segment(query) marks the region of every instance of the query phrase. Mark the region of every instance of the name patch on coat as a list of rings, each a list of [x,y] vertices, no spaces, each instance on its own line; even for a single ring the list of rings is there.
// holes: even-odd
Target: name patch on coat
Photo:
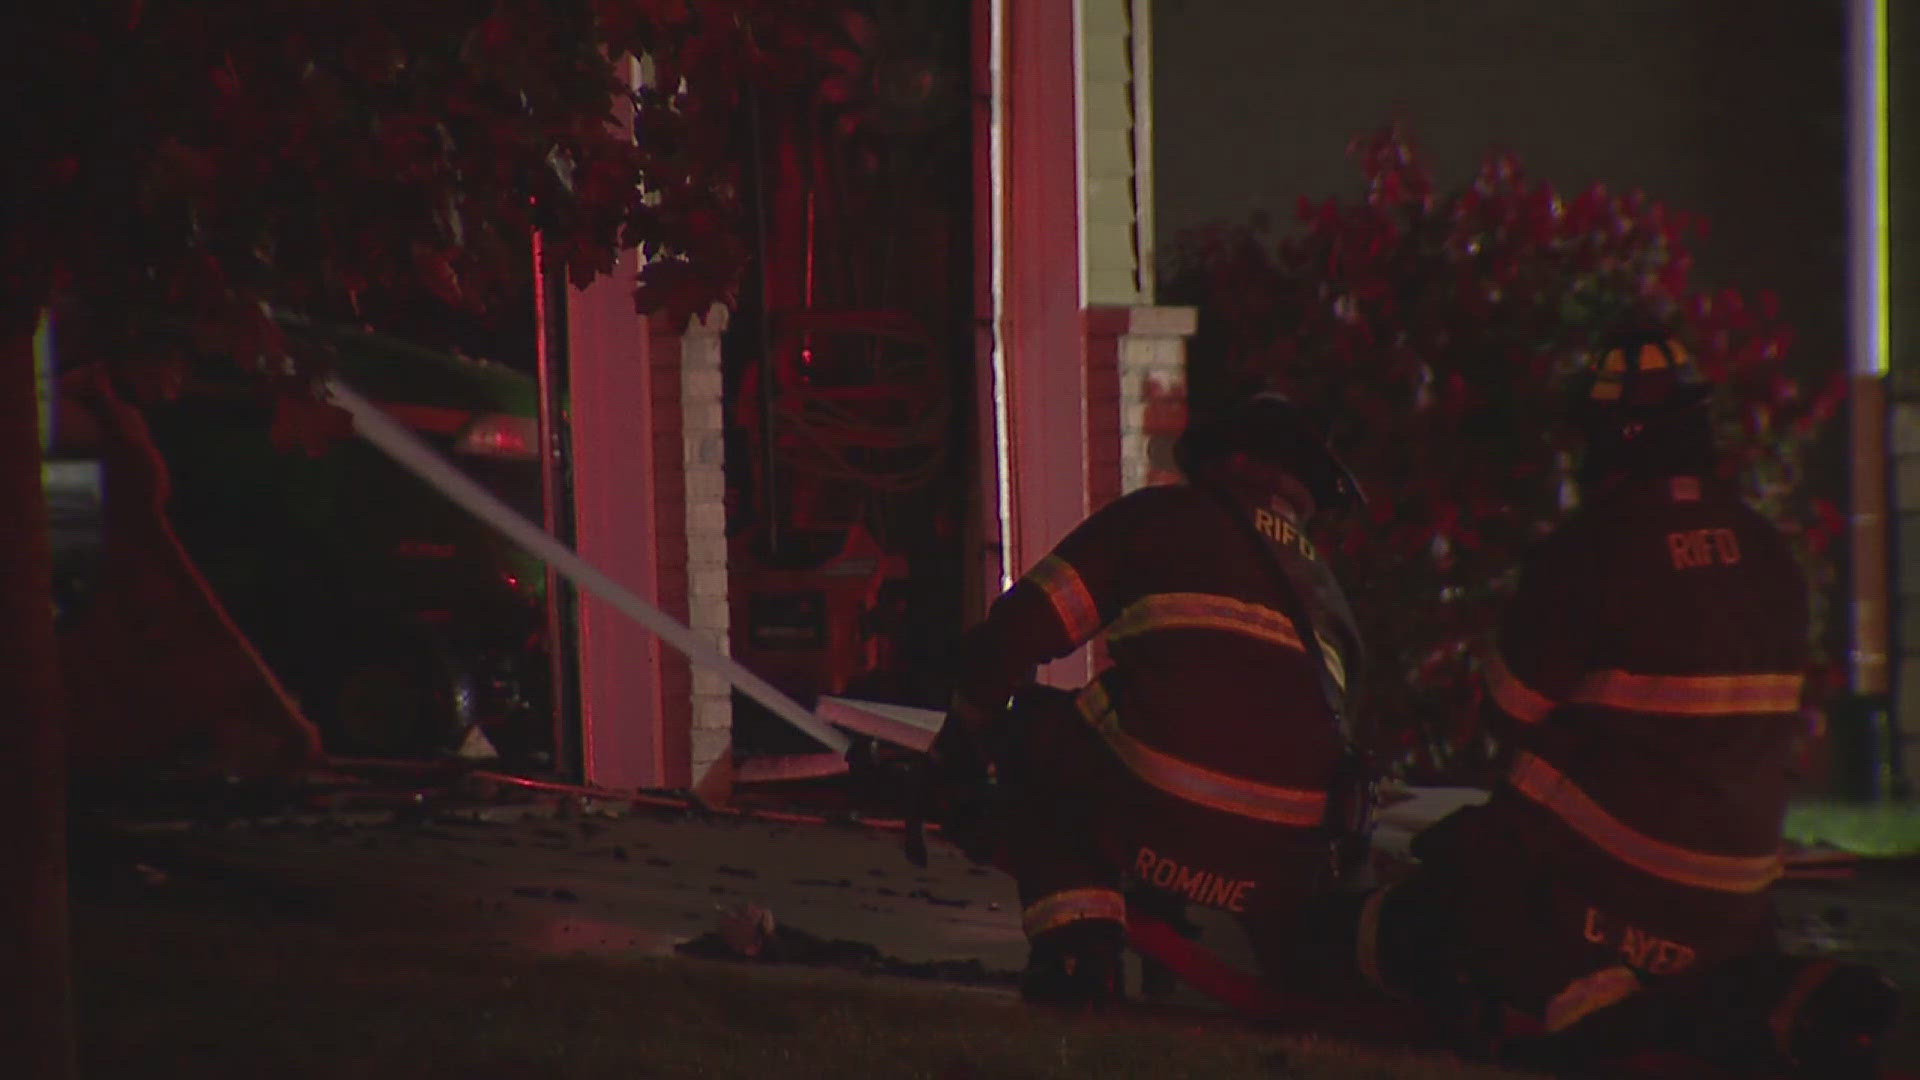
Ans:
[[[1674,569],[1683,570],[1721,565],[1732,566],[1740,563],[1741,555],[1736,535],[1732,530],[1721,528],[1704,528],[1669,533],[1665,537]]]
[[[1293,547],[1309,560],[1316,559],[1314,547],[1304,534],[1292,522],[1282,515],[1263,509],[1255,509],[1254,522],[1258,531],[1271,540],[1283,546]]]
[[[1192,902],[1237,913],[1245,912],[1248,896],[1258,884],[1252,880],[1230,878],[1210,871],[1199,870],[1159,855],[1151,849],[1143,846],[1138,851],[1133,871],[1141,880],[1158,888],[1186,896]]]
[[[1693,966],[1696,956],[1695,950],[1688,946],[1659,937],[1607,915],[1594,907],[1587,907],[1583,935],[1588,942],[1614,950],[1633,968],[1651,975],[1663,975],[1681,972]]]

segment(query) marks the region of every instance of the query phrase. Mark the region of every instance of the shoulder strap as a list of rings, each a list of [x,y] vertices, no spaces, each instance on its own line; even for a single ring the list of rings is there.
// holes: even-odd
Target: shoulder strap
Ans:
[[[1362,647],[1351,611],[1333,578],[1322,564],[1304,562],[1295,552],[1261,530],[1242,504],[1228,493],[1209,487],[1208,491],[1263,555],[1263,561],[1272,569],[1285,615],[1295,624],[1307,655],[1316,666],[1322,691],[1343,746],[1342,759],[1330,788],[1325,824],[1334,839],[1329,853],[1333,871],[1340,876],[1363,867],[1369,848],[1373,811],[1377,799],[1375,770],[1366,738],[1356,728],[1350,702],[1358,691],[1363,665]],[[1336,634],[1346,639],[1347,656],[1336,662],[1344,664],[1344,679],[1337,681],[1322,642],[1317,614],[1323,614]]]
[[[1350,704],[1361,675],[1361,646],[1347,602],[1323,567],[1302,564],[1297,555],[1259,529],[1242,504],[1229,494],[1209,486],[1205,488],[1262,554],[1262,560],[1274,573],[1283,612],[1301,631],[1302,645],[1317,669],[1323,694],[1344,738],[1353,741]],[[1337,637],[1345,638],[1346,656],[1329,659],[1322,641],[1322,627],[1328,625]],[[1343,674],[1335,678],[1336,663]]]

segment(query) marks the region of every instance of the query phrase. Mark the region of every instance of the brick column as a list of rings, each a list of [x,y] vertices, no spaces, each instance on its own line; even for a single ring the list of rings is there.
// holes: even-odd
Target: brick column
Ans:
[[[704,321],[690,327],[681,344],[678,369],[683,476],[688,627],[725,653],[729,648],[728,550],[724,504],[724,419],[722,393],[721,338],[727,322],[727,310],[716,306]],[[731,738],[731,686],[723,677],[703,669],[691,672],[689,720],[690,778],[703,777],[711,765],[728,752]]]
[[[1087,310],[1087,372],[1088,488],[1090,505],[1097,507],[1130,490],[1178,479],[1171,457],[1172,444],[1186,425],[1186,342],[1195,330],[1198,315],[1193,307],[1097,306]]]
[[[1197,310],[1189,307],[1135,307],[1127,333],[1120,339],[1119,362],[1121,421],[1121,492],[1179,479],[1172,457],[1172,445],[1188,424],[1186,344],[1197,328]]]

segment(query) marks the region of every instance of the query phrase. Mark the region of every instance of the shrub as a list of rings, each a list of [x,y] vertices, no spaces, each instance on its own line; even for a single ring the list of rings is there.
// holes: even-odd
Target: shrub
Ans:
[[[1772,294],[1703,289],[1690,282],[1692,238],[1705,235],[1705,222],[1635,192],[1614,192],[1598,182],[1570,199],[1528,176],[1512,154],[1491,153],[1463,191],[1437,193],[1411,139],[1397,126],[1368,133],[1350,147],[1366,181],[1358,201],[1299,201],[1297,234],[1275,241],[1264,221],[1208,228],[1185,235],[1170,260],[1164,295],[1201,308],[1190,382],[1197,412],[1254,388],[1277,388],[1327,409],[1336,444],[1368,489],[1371,505],[1329,542],[1334,545],[1372,656],[1366,709],[1380,723],[1390,765],[1406,776],[1469,775],[1488,749],[1476,722],[1477,640],[1492,626],[1526,549],[1577,503],[1567,430],[1553,421],[1564,409],[1569,380],[1602,334],[1624,323],[1660,327],[1681,340],[1720,387],[1716,407],[1726,473],[1794,538],[1819,598],[1834,576],[1828,548],[1841,526],[1840,513],[1803,483],[1809,449],[1838,409],[1845,386],[1842,376],[1808,388],[1787,367],[1792,335]]]

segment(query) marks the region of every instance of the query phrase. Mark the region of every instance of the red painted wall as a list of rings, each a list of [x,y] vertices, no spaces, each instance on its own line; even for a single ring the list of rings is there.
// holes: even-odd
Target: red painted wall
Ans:
[[[630,290],[633,254],[629,253],[616,273],[568,296],[567,321],[572,397],[570,405],[577,546],[582,557],[640,596],[684,623],[687,612],[685,506],[680,433],[679,354],[677,337],[648,334],[645,322],[633,313]],[[579,602],[582,757],[587,781],[622,788],[686,785],[691,683],[686,660],[645,629],[588,594]]]
[[[1089,512],[1084,329],[1081,316],[1077,141],[1078,105],[1073,4],[1068,0],[1001,0],[1004,25],[1005,212],[1001,225],[1004,267],[1002,328],[1007,374],[1008,434],[1011,542],[1009,568],[1016,578],[1045,554]],[[1090,671],[1084,653],[1047,666],[1045,681],[1067,685],[1083,682]]]
[[[1011,566],[1016,577],[1035,563],[1087,513],[1084,353],[1080,307],[1077,159],[1076,154],[1077,111],[1073,6],[1068,0],[1004,1],[1005,28],[1006,207],[1002,238],[1005,264],[1003,330],[1007,361],[1013,546]]]

